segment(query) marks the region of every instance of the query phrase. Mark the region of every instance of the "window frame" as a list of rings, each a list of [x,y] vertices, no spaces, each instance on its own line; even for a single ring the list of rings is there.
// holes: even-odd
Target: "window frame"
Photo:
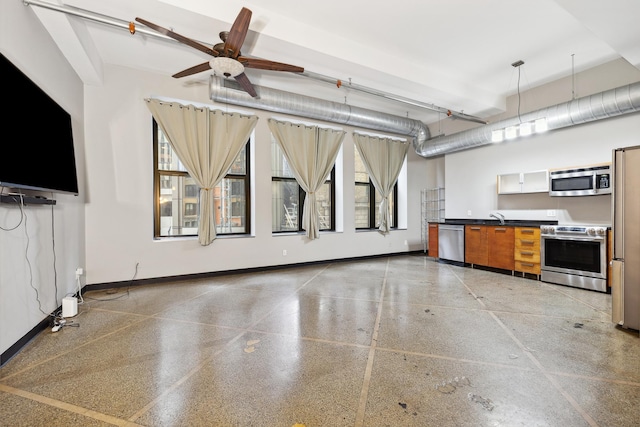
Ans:
[[[153,181],[153,219],[154,239],[163,239],[193,237],[197,237],[197,233],[191,234],[161,235],[160,227],[162,210],[160,206],[161,192],[161,179],[163,176],[174,177],[190,178],[188,171],[160,170],[158,167],[160,143],[159,138],[161,130],[155,118],[152,118],[152,123],[153,165],[154,174]],[[250,137],[244,146],[245,156],[244,174],[232,173],[230,169],[223,179],[230,179],[244,181],[244,199],[245,204],[244,215],[244,231],[240,232],[227,232],[215,230],[218,236],[242,236],[251,234],[251,151],[250,147],[251,141]],[[199,191],[196,211],[199,216]]]
[[[369,217],[369,227],[356,227],[356,230],[377,230],[378,226],[376,223],[376,213],[377,209],[376,198],[376,194],[379,194],[370,178],[369,177],[369,182],[365,183],[361,181],[354,181],[356,186],[368,186],[369,206],[368,205]],[[389,227],[391,229],[398,229],[398,184],[397,180],[393,187],[392,194],[393,205],[392,212],[392,222]],[[371,203],[372,200],[375,203]]]
[[[271,170],[271,182],[284,182],[296,184],[298,191],[298,205],[296,206],[297,212],[296,223],[297,221],[297,229],[275,230],[271,227],[272,234],[302,233],[305,231],[302,227],[302,220],[304,204],[306,197],[306,193],[295,178],[295,177],[274,176]],[[324,184],[329,184],[330,188],[330,228],[320,228],[319,232],[331,232],[336,230],[336,166],[335,162],[328,177],[324,182]],[[272,144],[277,144],[277,142],[272,137]]]
[[[377,230],[378,226],[376,223],[376,213],[377,209],[376,196],[380,194],[376,189],[372,181],[368,171],[360,171],[356,170],[354,176],[354,211],[357,206],[358,187],[367,187],[368,201],[368,227],[360,227],[356,225],[355,229],[358,231]],[[398,181],[397,179],[393,186],[392,195],[392,220],[388,227],[391,229],[398,229],[399,220],[398,215]],[[357,180],[358,174],[362,174],[365,173],[368,178],[368,182]],[[357,157],[361,156],[358,151],[357,147],[354,146],[354,163],[356,163]],[[359,158],[363,163],[363,158]],[[357,170],[357,165],[354,165]]]
[[[302,227],[302,219],[304,204],[306,197],[306,193],[299,184],[295,178],[287,177],[277,177],[272,175],[272,182],[288,182],[295,183],[298,189],[298,198],[299,202],[297,206],[297,229],[295,230],[287,229],[289,230],[272,230],[272,234],[295,233],[301,233],[305,231]],[[331,226],[328,228],[320,228],[319,232],[330,232],[336,230],[335,217],[336,219],[335,192],[335,165],[334,165],[328,178],[323,184],[329,184],[330,188],[330,220]]]

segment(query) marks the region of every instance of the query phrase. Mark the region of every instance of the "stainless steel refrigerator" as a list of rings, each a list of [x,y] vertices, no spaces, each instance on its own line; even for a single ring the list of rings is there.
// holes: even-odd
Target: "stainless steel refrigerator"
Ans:
[[[640,330],[640,146],[635,146],[613,150],[612,169],[613,180],[612,223],[613,242],[611,290],[612,296],[612,321],[626,329]]]

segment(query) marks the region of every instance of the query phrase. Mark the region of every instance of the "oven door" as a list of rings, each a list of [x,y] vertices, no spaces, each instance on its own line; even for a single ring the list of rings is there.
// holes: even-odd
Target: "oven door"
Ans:
[[[593,278],[606,279],[607,275],[606,254],[606,239],[597,237],[551,236],[541,236],[541,269],[554,272]]]

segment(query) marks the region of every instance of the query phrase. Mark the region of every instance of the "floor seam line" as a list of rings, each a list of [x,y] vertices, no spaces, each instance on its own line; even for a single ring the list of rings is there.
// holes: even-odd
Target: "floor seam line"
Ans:
[[[554,387],[582,417],[590,426],[597,427],[598,425],[595,421],[582,407],[573,397],[572,395],[565,391],[559,383],[549,373],[535,356],[529,351],[527,351],[527,347],[516,337],[511,332],[507,327],[497,316],[493,311],[489,311],[489,313],[498,324],[508,335],[524,352],[527,356]]]
[[[74,413],[111,424],[119,426],[127,426],[131,427],[135,426],[129,421],[117,417],[79,406],[31,392],[6,385],[0,383],[0,391],[34,401],[66,411]]]
[[[193,368],[186,374],[141,408],[128,419],[133,422],[143,415],[156,405],[160,400],[163,397],[167,395],[198,372],[204,366],[223,351],[231,346],[235,342],[248,333],[248,331],[262,321],[272,313],[279,307],[285,303],[286,298],[276,304],[261,317],[245,328],[237,335],[233,337],[218,350],[205,359],[199,364]],[[328,268],[332,264],[328,264],[326,267],[319,271],[302,285],[294,291],[292,295],[294,295],[307,284]]]
[[[380,326],[382,314],[384,298],[389,268],[390,259],[388,257],[386,260],[385,272],[378,302],[378,308],[368,356],[363,381],[357,412],[356,414],[355,427],[362,427],[364,424],[368,394],[377,344],[378,334]]]

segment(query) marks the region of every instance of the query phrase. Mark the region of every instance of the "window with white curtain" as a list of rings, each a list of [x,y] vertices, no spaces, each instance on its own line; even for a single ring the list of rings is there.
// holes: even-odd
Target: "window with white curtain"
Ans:
[[[379,208],[382,198],[380,192],[377,191],[371,180],[358,150],[354,148],[355,168],[355,223],[356,229],[377,229],[379,222]],[[389,198],[390,210],[390,217],[389,222],[390,228],[394,229],[398,227],[398,205],[397,201],[398,189],[397,181]]]
[[[271,148],[272,180],[272,229],[273,233],[286,232],[302,232],[302,220],[305,192],[297,182],[280,147],[272,135]],[[316,195],[316,206],[319,217],[320,230],[325,231],[335,230],[335,165],[329,176]]]
[[[197,236],[198,231],[199,197],[199,188],[173,151],[169,142],[155,120],[153,120],[153,136],[155,164],[154,195],[155,204],[154,217],[154,238],[160,238],[178,236]],[[214,190],[215,224],[217,235],[234,234],[250,234],[249,211],[250,190],[249,159],[250,147],[248,141],[235,160],[227,174]]]

